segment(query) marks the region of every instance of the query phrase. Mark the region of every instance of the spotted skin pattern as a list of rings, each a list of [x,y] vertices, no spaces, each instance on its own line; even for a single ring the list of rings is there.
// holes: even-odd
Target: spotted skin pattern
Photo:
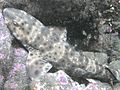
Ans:
[[[89,60],[89,59],[85,57],[81,58],[82,55],[83,54],[77,51],[67,43],[66,38],[66,33],[67,33],[65,28],[48,27],[44,26],[41,22],[29,14],[24,11],[12,8],[5,8],[3,11],[4,18],[7,25],[10,30],[10,31],[17,39],[21,41],[24,46],[25,44],[27,49],[28,47],[29,52],[28,59],[26,63],[28,65],[28,69],[31,76],[31,78],[36,79],[34,78],[40,77],[40,73],[39,73],[41,69],[40,69],[47,61],[51,61],[58,62],[64,63],[65,67],[66,65],[70,65],[71,63],[76,65],[76,68],[82,68],[85,72],[89,72],[95,74],[98,72],[102,74],[106,71],[99,65],[95,63],[97,62],[93,60]],[[50,63],[48,66],[49,67],[48,69],[52,68],[51,67]],[[47,69],[46,71],[48,71]],[[65,62],[62,62],[63,61]]]

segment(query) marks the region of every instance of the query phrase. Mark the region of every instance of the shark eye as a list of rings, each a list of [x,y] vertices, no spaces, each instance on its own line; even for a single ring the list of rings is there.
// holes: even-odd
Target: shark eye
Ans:
[[[13,24],[16,26],[18,26],[18,24],[16,20],[13,20]]]

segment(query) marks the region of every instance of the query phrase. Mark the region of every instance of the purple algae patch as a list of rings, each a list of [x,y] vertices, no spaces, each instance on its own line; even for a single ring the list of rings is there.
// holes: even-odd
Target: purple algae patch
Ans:
[[[24,64],[16,63],[12,66],[14,66],[13,70],[18,71],[25,69],[25,65]]]
[[[14,55],[18,57],[25,57],[23,56],[27,55],[27,53],[24,49],[20,48],[16,48],[18,49],[14,49]]]
[[[63,85],[67,85],[68,83],[68,79],[65,73],[61,71],[59,71],[59,73],[57,77],[57,82],[58,80],[60,84]]]
[[[7,82],[7,84],[5,84],[5,88],[9,88],[14,90],[14,89],[18,88],[18,84],[15,82]]]
[[[10,38],[10,33],[6,31],[0,30],[0,42],[4,42],[4,40],[6,40]]]
[[[14,77],[16,73],[22,71],[20,70],[25,70],[25,65],[20,63],[14,63],[13,68],[10,72],[10,74],[9,72],[10,77]]]
[[[82,90],[101,90],[97,84],[95,83],[91,83],[84,89]]]
[[[2,60],[6,58],[6,55],[5,54],[0,52],[0,60]]]

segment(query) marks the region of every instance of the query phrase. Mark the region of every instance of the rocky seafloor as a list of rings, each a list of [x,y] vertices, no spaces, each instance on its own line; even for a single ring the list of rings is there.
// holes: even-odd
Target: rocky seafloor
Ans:
[[[1,12],[0,15],[0,86],[0,90],[119,90],[120,88],[120,65],[119,67],[120,61],[120,34],[119,36],[120,30],[120,4],[120,0],[104,0],[106,1],[100,0],[62,0],[33,0],[35,1],[29,0],[1,0],[0,3]],[[68,63],[70,66],[64,65],[66,62],[62,63],[62,61],[54,62],[49,63],[52,67],[48,68],[48,72],[43,75],[40,80],[34,81],[31,80],[27,71],[26,62],[28,54],[25,47],[22,45],[20,41],[16,40],[11,34],[9,30],[4,22],[4,17],[2,14],[2,10],[7,7],[11,7],[23,10],[32,15],[38,19],[47,26],[66,27],[67,33],[67,40],[70,45],[74,46],[76,51],[79,51],[81,55],[79,58],[84,59],[82,58],[86,58],[92,61],[96,61],[99,65],[103,66],[106,71],[104,76],[99,73],[91,75],[92,74],[86,73],[80,74],[79,69],[84,69],[84,64],[81,68],[75,64]],[[93,72],[90,68],[88,71]],[[43,68],[47,65],[45,64]]]

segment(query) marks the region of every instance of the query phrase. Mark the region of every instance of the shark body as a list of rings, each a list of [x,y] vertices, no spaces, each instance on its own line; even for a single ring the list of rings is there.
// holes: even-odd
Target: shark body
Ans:
[[[105,73],[105,68],[100,65],[96,64],[96,61],[92,60],[89,59],[85,57],[81,58],[81,53],[77,51],[67,43],[66,38],[67,38],[66,35],[67,32],[65,28],[61,28],[61,29],[53,27],[48,27],[44,26],[41,22],[29,14],[22,10],[20,10],[12,8],[7,8],[3,10],[3,14],[7,25],[10,30],[10,31],[17,39],[21,41],[24,46],[25,44],[27,49],[28,47],[29,53],[27,63],[30,75],[31,78],[35,79],[39,79],[40,77],[41,68],[44,64],[45,62],[50,61],[54,62],[58,62],[62,64],[61,67],[62,69],[67,69],[71,66],[69,65],[77,66],[74,68],[73,66],[73,71],[75,71],[82,74],[89,73],[92,75],[96,75],[97,73],[104,77]],[[45,68],[43,69],[47,71],[52,67],[49,63],[47,67],[46,65],[46,70]],[[66,67],[66,68],[62,68],[64,67]],[[43,61],[42,63],[40,62]]]

